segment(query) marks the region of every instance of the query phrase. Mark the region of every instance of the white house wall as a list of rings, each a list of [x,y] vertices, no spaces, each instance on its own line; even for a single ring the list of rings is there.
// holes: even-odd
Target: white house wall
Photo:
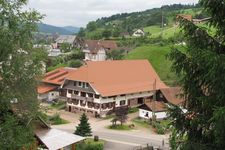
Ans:
[[[148,97],[152,96],[154,94],[151,92],[142,92],[138,93],[130,94],[123,96],[120,95],[114,98],[104,98],[100,97],[99,99],[94,98],[94,103],[98,103],[100,104],[112,102],[116,102],[116,107],[120,106],[120,101],[124,100],[126,101],[125,105],[128,105],[128,100],[131,99],[137,98]],[[68,92],[68,89],[67,92],[67,97],[70,98],[71,98],[72,95]],[[78,96],[80,96],[80,92],[79,91]]]
[[[139,117],[146,119],[148,119],[152,118],[153,112],[152,111],[148,111],[143,109],[139,109]],[[156,118],[157,119],[162,119],[167,118],[166,112],[155,112]],[[146,117],[146,113],[148,113],[148,117]]]
[[[38,94],[38,99],[40,100],[44,100],[51,101],[59,98],[59,92],[57,91],[50,91],[52,92],[42,94]]]

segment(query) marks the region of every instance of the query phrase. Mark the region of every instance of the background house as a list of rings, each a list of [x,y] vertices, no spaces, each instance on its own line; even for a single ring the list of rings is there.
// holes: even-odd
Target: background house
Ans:
[[[133,34],[132,36],[135,37],[140,37],[145,36],[145,33],[143,29],[136,29]]]
[[[102,61],[106,60],[107,56],[106,57],[106,53],[112,50],[117,50],[118,48],[116,42],[111,40],[86,40],[84,45],[83,51],[85,54],[85,60],[96,61]]]
[[[76,36],[72,35],[60,35],[55,41],[57,49],[60,49],[63,43],[65,43],[69,44],[70,49],[74,47],[76,47]]]

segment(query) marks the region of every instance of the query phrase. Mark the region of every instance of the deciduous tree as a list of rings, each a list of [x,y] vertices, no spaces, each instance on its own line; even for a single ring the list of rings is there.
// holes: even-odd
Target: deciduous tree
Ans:
[[[33,140],[33,135],[31,127],[27,127],[28,121],[36,115],[38,110],[37,95],[36,89],[37,85],[37,80],[41,72],[40,68],[42,65],[41,60],[39,56],[33,52],[32,46],[33,32],[36,31],[36,24],[42,17],[35,11],[22,11],[25,4],[27,4],[27,0],[0,0],[0,65],[0,74],[1,78],[0,82],[0,145],[1,149],[21,149],[27,145],[31,144]]]

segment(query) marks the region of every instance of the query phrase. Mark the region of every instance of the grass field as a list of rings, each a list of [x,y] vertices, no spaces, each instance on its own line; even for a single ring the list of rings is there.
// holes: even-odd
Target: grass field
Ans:
[[[172,47],[171,45],[162,46],[154,44],[155,45],[147,45],[139,47],[127,54],[129,55],[125,56],[125,59],[131,59],[129,60],[136,59],[148,59],[151,64],[152,64],[156,71],[159,75],[161,79],[162,80],[166,83],[171,85],[172,83],[173,85],[176,80],[177,82],[177,76],[171,70],[171,66],[172,62],[167,59],[166,60],[166,55],[171,51]]]
[[[163,36],[161,36],[165,39],[167,39],[174,36],[176,34],[180,32],[180,28],[176,26],[167,26],[169,27],[164,27],[163,32]],[[144,30],[145,32],[149,32],[150,33],[150,37],[152,37],[152,38],[160,36],[162,32],[162,28],[161,30],[160,26],[151,26],[144,28]]]

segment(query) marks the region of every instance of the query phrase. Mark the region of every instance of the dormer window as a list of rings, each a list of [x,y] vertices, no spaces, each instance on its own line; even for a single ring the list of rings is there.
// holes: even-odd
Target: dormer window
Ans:
[[[85,83],[85,88],[88,88],[89,86],[89,84],[87,83]]]

